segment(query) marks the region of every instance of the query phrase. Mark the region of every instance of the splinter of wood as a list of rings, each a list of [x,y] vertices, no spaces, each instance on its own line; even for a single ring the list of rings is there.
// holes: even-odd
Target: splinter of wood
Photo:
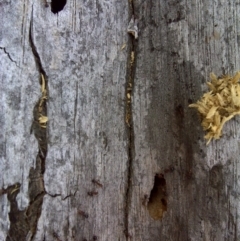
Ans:
[[[135,18],[133,14],[132,17],[129,23],[127,30],[128,33],[131,34],[136,40],[138,37],[138,28],[137,23],[138,25],[138,20],[136,19]]]

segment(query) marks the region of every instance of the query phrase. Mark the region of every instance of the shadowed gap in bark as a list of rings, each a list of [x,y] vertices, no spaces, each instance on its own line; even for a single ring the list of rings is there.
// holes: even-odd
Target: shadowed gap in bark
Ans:
[[[161,174],[156,174],[155,176],[154,185],[150,195],[149,201],[147,207],[150,215],[154,220],[158,220],[162,218],[165,211],[167,211],[167,202],[166,185],[166,181],[163,175]]]
[[[55,14],[63,10],[64,6],[65,6],[67,1],[65,0],[52,0],[51,5],[51,11]]]

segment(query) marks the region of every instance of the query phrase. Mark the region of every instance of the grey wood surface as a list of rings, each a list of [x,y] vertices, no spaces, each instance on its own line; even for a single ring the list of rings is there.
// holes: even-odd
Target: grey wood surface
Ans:
[[[217,75],[234,73],[239,70],[240,1],[186,1],[141,0],[129,1],[85,1],[68,0],[62,11],[54,14],[48,1],[14,1],[2,0],[0,4],[1,27],[0,32],[0,121],[1,125],[0,142],[0,240],[72,241],[114,241],[205,240],[240,240],[239,201],[239,116],[225,125],[221,140],[212,142],[206,147],[198,116],[195,110],[188,108],[189,104],[196,101],[206,89],[206,82],[211,71]],[[49,118],[46,130],[35,123],[41,113],[35,113],[39,109],[42,81],[41,74],[46,81],[48,100],[44,101],[42,113]],[[138,23],[138,39],[127,32],[128,24],[133,14]]]
[[[239,223],[239,128],[239,116],[225,126],[222,139],[218,141],[214,141],[206,147],[203,133],[196,111],[188,108],[189,104],[198,100],[206,88],[206,82],[209,78],[210,71],[218,75],[225,74],[235,74],[239,69],[239,1],[137,1],[135,10],[139,17],[139,27],[140,31],[137,49],[137,61],[133,96],[134,156],[132,178],[132,203],[129,213],[131,219],[129,231],[135,240],[195,240],[240,240]],[[159,221],[149,217],[148,209],[139,209],[141,202],[145,195],[149,195],[154,182],[155,173],[162,173],[162,183],[157,182],[158,194],[161,199],[166,199],[167,210]],[[153,198],[152,203],[157,202],[157,198]],[[158,209],[165,209],[160,204]]]

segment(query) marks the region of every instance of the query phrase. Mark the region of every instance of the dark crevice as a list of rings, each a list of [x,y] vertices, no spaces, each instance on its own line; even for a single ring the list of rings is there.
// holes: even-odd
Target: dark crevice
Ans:
[[[18,63],[14,60],[12,58],[10,54],[10,53],[7,52],[5,47],[0,47],[1,50],[3,50],[3,52],[7,55],[11,62],[15,63],[17,67],[20,67],[16,64]]]
[[[76,84],[76,89],[75,87],[76,91],[76,96],[74,106],[74,133],[76,133],[75,129],[76,131],[76,117],[77,113],[78,99],[78,81]]]
[[[30,229],[31,227],[32,239],[33,239],[36,232],[37,224],[41,213],[43,198],[46,193],[44,182],[45,162],[47,154],[47,122],[43,123],[39,122],[41,117],[47,117],[47,105],[48,85],[46,73],[43,67],[41,59],[39,55],[33,39],[33,10],[32,13],[32,17],[30,22],[29,37],[29,41],[39,74],[40,75],[41,95],[38,100],[33,109],[33,122],[31,127],[31,131],[33,132],[36,139],[38,143],[38,153],[36,159],[36,165],[35,169],[31,167],[29,174],[29,192],[30,204],[26,212],[28,219]]]
[[[53,198],[61,196],[61,194],[51,194],[47,192],[47,196],[48,195]]]
[[[65,6],[67,1],[65,0],[52,0],[51,5],[51,11],[55,14],[63,10],[64,6]]]
[[[45,160],[47,155],[47,121],[44,121],[47,116],[47,77],[42,65],[41,60],[36,47],[34,43],[32,34],[33,14],[30,22],[29,37],[29,41],[36,64],[40,77],[41,92],[41,96],[35,105],[33,109],[33,122],[31,128],[31,132],[33,132],[38,142],[38,152],[36,158],[35,168],[30,168],[29,175],[29,185],[28,187],[29,203],[28,207],[22,211],[18,210],[18,206],[16,200],[16,196],[20,190],[17,189],[13,192],[8,193],[8,199],[10,203],[11,208],[9,214],[10,224],[10,228],[6,240],[8,241],[17,240],[15,241],[26,240],[33,240],[36,231],[38,220],[41,214],[43,198],[46,193],[44,185]]]
[[[134,129],[132,113],[132,98],[134,83],[134,78],[136,63],[136,40],[133,34],[129,34],[129,45],[127,66],[126,83],[126,89],[125,116],[125,120],[127,132],[128,140],[128,156],[127,183],[125,201],[125,221],[124,219],[125,228],[124,232],[127,240],[131,239],[132,237],[129,231],[129,215],[131,199],[132,183],[133,167],[134,145]],[[129,1],[129,15],[130,15],[129,19],[134,18],[134,6],[133,1]]]
[[[43,195],[45,195],[45,191],[40,191],[42,192],[39,192],[36,194],[35,195],[31,201],[30,200],[29,206],[26,212],[26,216],[29,216],[30,211],[30,207],[35,205],[36,202],[38,202],[38,200],[42,198]],[[32,194],[31,192],[30,194]]]
[[[10,210],[8,214],[10,223],[10,228],[7,235],[6,240],[7,241],[14,241],[25,240],[29,230],[27,221],[25,217],[25,212],[18,209],[18,204],[16,200],[16,198],[20,191],[20,186],[22,186],[18,183],[17,183],[13,185],[12,185],[5,189],[4,188],[4,193],[7,193],[7,197],[10,204]]]
[[[33,55],[36,63],[36,65],[39,71],[39,73],[42,73],[46,78],[46,74],[43,68],[41,60],[36,47],[34,43],[33,36],[33,11],[32,9],[32,14],[30,23],[29,36],[29,40],[30,46],[32,50]]]
[[[153,190],[152,188],[147,207],[150,215],[154,220],[158,220],[162,218],[163,217],[163,213],[167,211],[167,196],[166,185],[166,181],[163,174],[156,174],[155,176]]]
[[[75,194],[71,194],[71,193],[62,199],[63,200],[65,200],[70,197],[74,197],[76,194],[77,190],[73,193]]]
[[[47,192],[46,193],[46,194],[53,198],[58,197],[63,195],[61,194],[51,194]],[[70,197],[74,197],[77,191],[77,190],[73,193],[75,194],[71,194],[71,193],[65,197],[60,200],[64,200],[63,201]]]

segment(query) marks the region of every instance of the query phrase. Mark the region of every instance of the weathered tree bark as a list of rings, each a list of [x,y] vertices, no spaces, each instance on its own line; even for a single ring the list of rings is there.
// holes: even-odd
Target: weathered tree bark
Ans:
[[[0,38],[0,83],[1,108],[0,121],[2,129],[0,135],[0,205],[0,240],[40,240],[115,241],[129,240],[134,241],[185,240],[240,240],[239,201],[239,141],[240,131],[238,127],[239,117],[226,124],[222,138],[206,147],[197,113],[188,107],[189,103],[195,102],[206,88],[205,82],[212,71],[219,75],[239,71],[239,27],[240,1],[166,1],[162,0],[136,1],[78,1],[74,0],[64,1],[15,1],[2,0],[0,4],[1,27]],[[132,15],[138,24],[138,39],[126,31]],[[48,116],[47,126],[39,121]]]

